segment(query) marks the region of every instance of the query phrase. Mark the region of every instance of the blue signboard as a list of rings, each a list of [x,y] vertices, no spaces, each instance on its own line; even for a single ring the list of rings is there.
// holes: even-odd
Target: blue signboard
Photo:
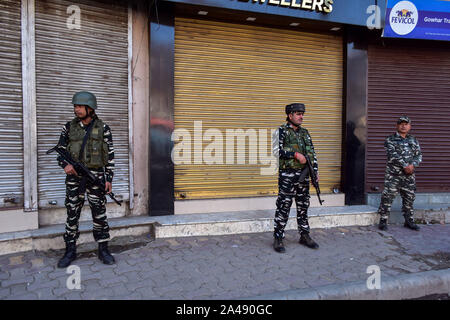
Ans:
[[[450,2],[439,0],[388,0],[387,4],[385,20],[385,27],[383,33],[383,37],[423,39],[439,40],[450,41]]]

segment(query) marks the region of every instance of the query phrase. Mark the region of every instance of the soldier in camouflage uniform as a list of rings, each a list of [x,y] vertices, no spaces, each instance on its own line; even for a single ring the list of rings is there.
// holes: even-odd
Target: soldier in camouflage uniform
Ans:
[[[300,177],[306,166],[306,160],[305,156],[309,156],[313,163],[313,167],[317,175],[318,164],[311,138],[307,129],[301,127],[305,110],[304,104],[296,103],[286,106],[287,122],[278,129],[279,183],[279,191],[276,203],[277,208],[275,213],[274,226],[274,241],[273,246],[275,251],[280,252],[285,252],[285,248],[283,242],[284,234],[284,230],[287,223],[293,198],[295,197],[297,212],[297,220],[298,230],[300,234],[300,243],[314,249],[319,248],[318,244],[311,239],[307,213],[310,204],[309,183],[309,177],[300,182]]]
[[[63,268],[68,266],[76,257],[76,242],[80,234],[79,229],[79,221],[81,210],[84,204],[86,191],[93,219],[93,237],[99,244],[98,257],[104,264],[112,264],[116,261],[109,251],[107,245],[110,238],[106,214],[106,200],[105,193],[112,192],[112,182],[114,171],[114,153],[111,130],[95,113],[97,106],[96,96],[89,92],[83,91],[75,94],[72,100],[74,107],[75,118],[64,125],[58,144],[68,151],[74,160],[82,162],[94,174],[105,182],[105,190],[101,190],[98,186],[94,185],[85,178],[79,176],[73,166],[65,162],[62,158],[58,156],[58,163],[64,170],[66,174],[66,198],[65,203],[67,210],[66,230],[63,237],[66,244],[66,252],[58,263],[58,267]]]
[[[392,203],[398,193],[400,193],[402,200],[402,210],[405,221],[404,227],[419,231],[419,227],[414,223],[413,216],[413,205],[415,198],[415,168],[419,165],[422,160],[422,155],[418,140],[413,136],[408,134],[411,129],[411,120],[406,116],[401,116],[397,122],[397,132],[386,138],[384,146],[387,154],[387,163],[385,175],[384,189],[382,193],[380,204],[378,211],[380,218],[379,229],[383,230],[387,230],[387,223],[390,213]]]

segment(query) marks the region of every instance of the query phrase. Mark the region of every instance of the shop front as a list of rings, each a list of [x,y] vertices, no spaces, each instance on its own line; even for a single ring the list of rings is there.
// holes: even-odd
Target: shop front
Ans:
[[[395,119],[402,115],[408,115],[412,121],[412,134],[418,138],[423,154],[423,161],[416,171],[417,203],[421,206],[431,206],[449,202],[450,182],[450,171],[447,165],[450,161],[450,129],[447,119],[450,115],[450,41],[450,3],[443,1],[429,1],[414,0],[410,1],[387,1],[386,24],[382,38],[375,39],[368,45],[368,129],[365,190],[369,204],[376,205],[383,187],[386,158],[383,148],[385,138],[395,131]]]
[[[149,160],[150,182],[150,214],[154,215],[251,209],[270,209],[274,207],[278,187],[277,160],[272,151],[273,132],[285,121],[284,106],[294,102],[304,102],[307,108],[304,124],[311,134],[318,157],[321,189],[328,205],[344,205],[345,201],[343,172],[346,83],[346,24],[364,26],[371,1],[358,2],[359,14],[355,14],[354,7],[334,1],[294,1],[234,1],[165,1],[152,8],[151,44],[150,141],[151,156]]]
[[[29,0],[18,1],[0,0],[0,31],[2,35],[0,45],[0,232],[35,229],[43,225],[62,223],[66,220],[65,197],[66,190],[64,173],[57,163],[55,154],[45,152],[57,144],[63,125],[74,118],[72,97],[75,92],[85,90],[96,94],[98,105],[97,115],[112,128],[115,158],[114,192],[126,204],[121,207],[109,204],[109,211],[113,217],[122,217],[133,207],[132,144],[132,108],[131,71],[133,14],[131,5],[124,1],[89,0],[73,2]],[[91,218],[84,210],[82,220]]]

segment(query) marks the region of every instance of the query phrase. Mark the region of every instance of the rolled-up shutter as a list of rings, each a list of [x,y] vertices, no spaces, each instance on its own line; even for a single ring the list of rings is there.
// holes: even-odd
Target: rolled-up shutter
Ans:
[[[21,47],[21,5],[20,1],[12,0],[0,0],[0,207],[18,207],[23,206],[23,187],[24,181],[23,172],[24,168],[23,151],[23,123],[22,90]]]
[[[47,0],[36,2],[36,85],[38,145],[38,187],[40,207],[46,207],[55,202],[52,206],[63,206],[65,193],[64,172],[57,164],[55,152],[46,156],[45,151],[57,143],[63,125],[74,117],[71,101],[73,94],[84,89],[95,94],[98,102],[97,114],[112,130],[115,153],[115,173],[112,190],[127,200],[129,187],[128,116],[128,12],[126,3],[114,1],[69,1]],[[78,25],[77,13],[81,14]]]
[[[384,141],[386,137],[396,131],[395,126],[398,117],[405,114],[412,119],[412,128],[411,133],[418,138],[423,154],[423,161],[416,171],[416,184],[418,192],[442,192],[450,190],[450,127],[448,119],[450,115],[450,46],[443,44],[434,44],[430,43],[428,47],[420,46],[392,45],[383,47],[374,45],[369,47],[368,114],[368,123],[366,169],[366,192],[379,192],[383,190],[386,155],[384,148]]]
[[[177,134],[189,133],[191,139],[182,142],[191,144],[191,164],[175,164],[175,199],[192,199],[264,196],[277,194],[277,174],[266,175],[261,172],[270,166],[260,161],[260,156],[270,154],[270,132],[285,122],[284,105],[294,102],[303,102],[307,106],[304,125],[310,132],[318,156],[321,186],[323,193],[330,193],[334,187],[339,187],[341,182],[342,98],[343,74],[343,42],[341,37],[328,34],[299,32],[288,30],[182,18],[175,19],[175,110],[174,114],[175,130]],[[257,141],[257,150],[250,148],[247,137],[244,163],[237,163],[238,141],[234,139],[234,165],[226,161],[228,155],[227,130],[240,130],[242,135],[247,134]],[[222,138],[223,146],[215,149],[223,163],[208,164],[203,157],[214,148],[210,145],[214,140],[219,145]],[[198,141],[199,133],[203,136],[201,146]],[[216,137],[207,140],[208,135]]]

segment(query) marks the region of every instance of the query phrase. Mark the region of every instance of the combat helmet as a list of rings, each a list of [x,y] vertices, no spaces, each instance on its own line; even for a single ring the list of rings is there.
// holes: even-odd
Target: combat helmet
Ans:
[[[72,104],[75,105],[83,105],[88,106],[94,110],[98,109],[97,108],[97,101],[95,95],[87,91],[81,91],[76,93],[75,93],[72,99]]]

